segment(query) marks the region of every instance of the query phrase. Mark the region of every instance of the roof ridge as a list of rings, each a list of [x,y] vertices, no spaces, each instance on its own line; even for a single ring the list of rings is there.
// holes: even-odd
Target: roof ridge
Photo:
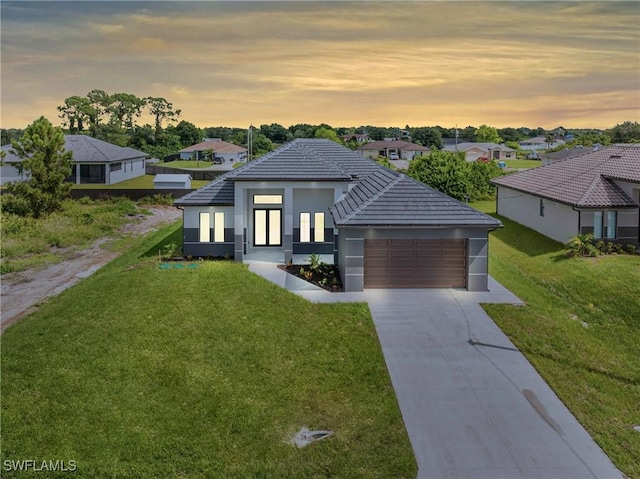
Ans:
[[[306,152],[310,153],[310,155],[319,160],[324,164],[336,171],[347,176],[351,177],[355,176],[351,172],[347,171],[340,166],[337,162],[324,157],[315,151],[307,147],[305,143],[299,142],[301,148]],[[330,139],[326,141],[331,141]]]
[[[110,160],[109,156],[104,153],[92,140],[94,140],[103,141],[96,138],[85,135],[71,135],[73,136],[80,137],[90,145],[97,151],[108,161]],[[111,145],[111,144],[107,142],[104,143],[107,143]],[[115,145],[113,146],[117,146],[119,145]]]
[[[375,200],[376,200],[383,194],[399,183],[405,175],[400,173],[396,178],[379,191],[374,195],[370,197],[364,202],[343,218],[343,221],[347,221],[350,219]],[[381,170],[377,170],[372,173],[364,178],[355,185],[354,184],[354,188],[359,186],[361,182],[365,181],[370,177],[379,173],[381,174],[384,172]],[[392,174],[391,170],[389,170]]]

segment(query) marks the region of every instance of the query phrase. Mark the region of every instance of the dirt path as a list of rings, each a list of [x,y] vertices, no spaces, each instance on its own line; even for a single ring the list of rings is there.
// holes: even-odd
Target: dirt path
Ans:
[[[1,313],[0,322],[2,331],[26,315],[37,309],[38,305],[48,298],[54,296],[92,274],[106,264],[117,257],[120,253],[107,250],[101,247],[109,242],[110,238],[103,238],[96,241],[90,248],[76,251],[71,258],[47,268],[34,271],[24,271],[3,275],[1,288]],[[181,217],[182,212],[175,207],[146,207],[154,214],[142,217],[139,221],[126,224],[119,231],[126,235],[139,236],[156,229],[163,225],[174,222]]]

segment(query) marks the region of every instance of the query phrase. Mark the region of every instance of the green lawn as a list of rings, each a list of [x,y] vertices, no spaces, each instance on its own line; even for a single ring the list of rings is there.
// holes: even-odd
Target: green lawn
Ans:
[[[534,168],[542,165],[541,161],[537,160],[504,160],[507,168],[515,168],[519,169],[530,168]]]
[[[562,245],[503,217],[497,216],[506,227],[492,233],[490,241],[490,274],[526,302],[526,306],[520,308],[507,305],[484,305],[485,309],[530,361],[618,467],[630,477],[640,477],[640,432],[632,430],[634,425],[640,425],[640,256],[618,255],[594,258],[565,258]],[[472,205],[487,212],[495,213],[495,201]]]
[[[298,478],[311,477],[414,478],[416,466],[368,308],[365,304],[312,304],[250,273],[245,266],[231,262],[202,262],[196,269],[162,270],[154,259],[164,244],[181,240],[181,230],[174,225],[155,233],[92,276],[40,307],[39,311],[9,328],[2,336],[2,461],[32,458],[76,460],[78,477],[231,477]],[[302,427],[335,430],[335,435],[301,450],[287,441]],[[15,476],[3,470],[3,478]]]
[[[124,181],[111,185],[97,184],[91,184],[73,185],[73,189],[154,189],[153,180],[156,175],[144,175]],[[209,180],[192,180],[191,184],[192,188],[199,188],[209,183]]]
[[[208,161],[184,160],[177,160],[169,162],[161,162],[154,165],[157,166],[166,167],[181,168],[205,168],[209,167],[213,165],[213,162]]]

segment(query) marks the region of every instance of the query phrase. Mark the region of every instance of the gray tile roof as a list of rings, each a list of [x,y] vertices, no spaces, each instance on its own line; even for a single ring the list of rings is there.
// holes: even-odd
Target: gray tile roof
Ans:
[[[317,181],[315,174],[321,166],[320,174],[329,178],[335,175],[343,175],[340,179],[354,183],[349,192],[329,209],[338,226],[469,226],[498,227],[502,225],[499,221],[406,176],[383,167],[371,160],[364,158],[358,154],[329,140],[297,139],[262,157],[222,176],[200,189],[182,197],[174,202],[178,206],[201,205],[232,205],[234,200],[234,190],[233,181],[257,178],[262,181],[268,173],[278,180],[299,180]]]
[[[578,207],[590,208],[603,207],[633,207],[637,205],[613,180],[620,180],[640,184],[640,144],[619,144],[571,157],[557,162],[493,180],[494,185],[507,187],[543,198]]]
[[[148,154],[128,147],[122,147],[85,135],[65,135],[65,150],[73,152],[73,163],[109,163],[150,157]],[[12,149],[11,145],[4,145],[1,150],[8,151],[4,161],[8,163],[20,162],[23,160],[10,152]]]
[[[453,226],[462,226],[501,227],[500,221],[476,210],[442,193],[404,175],[381,168],[356,184],[343,198],[329,209],[337,226],[426,226],[430,227]]]

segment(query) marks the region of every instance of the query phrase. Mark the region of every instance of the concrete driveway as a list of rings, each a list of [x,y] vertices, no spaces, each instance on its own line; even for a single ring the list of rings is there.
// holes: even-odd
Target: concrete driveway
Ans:
[[[520,303],[518,299],[494,280],[490,279],[490,293],[476,293],[458,290],[368,290],[362,293],[327,293],[289,275],[275,272],[275,265],[252,263],[250,269],[314,302],[367,301],[369,305],[393,385],[419,468],[418,478],[440,478],[506,479],[523,478],[596,479],[623,478],[621,474],[530,364],[481,308],[479,303]]]

